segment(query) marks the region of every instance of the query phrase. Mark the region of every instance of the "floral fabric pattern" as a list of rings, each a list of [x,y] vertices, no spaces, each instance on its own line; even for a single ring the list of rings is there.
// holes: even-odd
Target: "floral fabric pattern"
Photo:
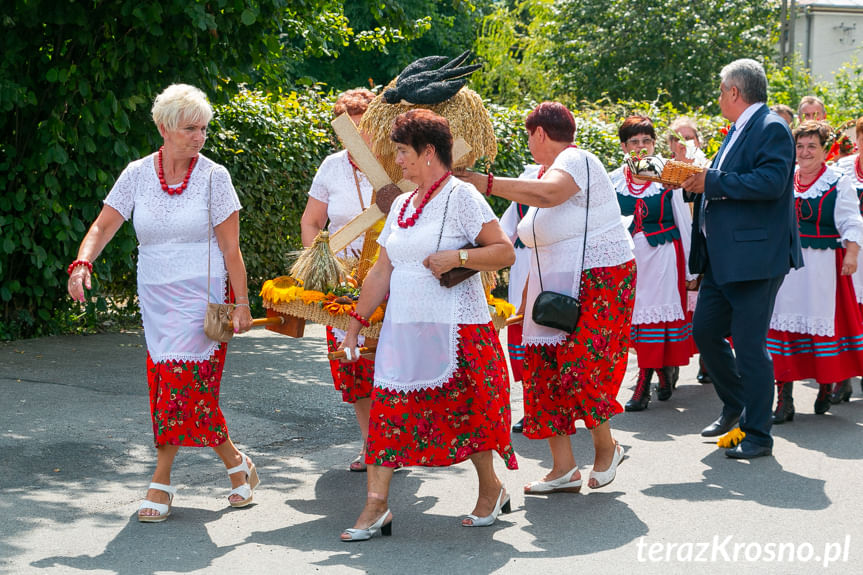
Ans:
[[[334,359],[329,362],[335,389],[342,393],[342,401],[346,403],[354,403],[358,400],[371,396],[374,379],[374,361],[362,357],[358,362],[349,364]],[[337,351],[340,344],[336,339],[332,328],[327,325],[326,334],[328,352]]]
[[[397,392],[376,387],[373,391],[368,441],[366,447],[366,463],[390,467],[413,466],[447,466],[463,462],[475,453],[493,449],[502,457],[508,469],[518,469],[515,453],[510,440],[510,422],[509,381],[505,357],[494,327],[491,323],[459,325],[458,368],[452,377],[441,387],[409,392]]]
[[[147,360],[147,377],[155,446],[173,445],[202,447],[219,445],[229,438],[227,424],[219,406],[220,384],[226,356],[227,344],[222,342],[208,360],[198,362],[188,361],[170,361],[154,363],[148,353]]]
[[[630,325],[635,296],[636,268],[634,260],[618,266],[588,269],[583,272],[581,313],[577,329],[560,345],[527,345],[525,352],[525,367],[523,384],[525,416],[524,423],[524,435],[532,440],[576,433],[576,421],[582,419],[590,430],[623,411],[616,398],[626,370],[630,333]]]

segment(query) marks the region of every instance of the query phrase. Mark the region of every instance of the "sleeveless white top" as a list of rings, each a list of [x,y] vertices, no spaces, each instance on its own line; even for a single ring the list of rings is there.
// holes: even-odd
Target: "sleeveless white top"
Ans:
[[[375,386],[397,392],[406,392],[438,388],[448,381],[457,370],[458,326],[462,324],[487,324],[491,319],[480,275],[476,274],[452,288],[442,287],[430,270],[423,266],[424,259],[435,252],[460,248],[468,243],[474,243],[484,224],[497,219],[487,202],[472,185],[451,177],[444,187],[424,208],[414,226],[403,229],[398,226],[397,216],[411,194],[401,194],[393,204],[378,242],[384,247],[393,266],[388,302],[375,359]],[[405,219],[414,213],[414,206],[407,206]]]
[[[219,344],[204,335],[203,324],[207,301],[207,287],[208,229],[218,225],[242,207],[226,169],[200,154],[185,191],[179,195],[169,195],[161,189],[154,161],[155,153],[128,164],[103,202],[116,210],[128,221],[131,216],[138,241],[137,286],[148,351],[153,361],[204,361],[210,357]],[[215,303],[225,303],[227,274],[222,253],[211,231],[212,238],[209,249],[211,279],[209,301]],[[208,223],[208,193],[211,170],[212,184],[211,217]]]

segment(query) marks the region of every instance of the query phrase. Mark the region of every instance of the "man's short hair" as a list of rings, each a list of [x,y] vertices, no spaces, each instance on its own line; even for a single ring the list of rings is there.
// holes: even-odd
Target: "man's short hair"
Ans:
[[[736,60],[724,67],[720,73],[721,80],[727,88],[736,87],[745,103],[752,104],[767,101],[767,79],[763,66],[755,60],[746,58]]]

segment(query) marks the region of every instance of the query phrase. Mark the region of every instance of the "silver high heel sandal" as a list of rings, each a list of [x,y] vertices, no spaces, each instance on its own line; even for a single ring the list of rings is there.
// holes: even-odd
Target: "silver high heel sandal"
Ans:
[[[392,536],[392,514],[388,508],[378,520],[365,529],[353,528],[345,529],[342,533],[341,540],[347,542],[368,540],[379,533],[385,536]],[[369,492],[367,497],[375,499],[386,501],[386,499],[375,493]]]
[[[241,464],[227,470],[228,475],[242,471],[245,472],[247,479],[245,483],[231,490],[228,495],[230,507],[239,508],[248,506],[253,500],[253,490],[260,482],[256,468],[253,461],[250,468],[247,463],[247,457],[244,453],[239,452],[242,460]],[[237,501],[231,501],[230,497],[236,494],[239,495],[244,499]]]
[[[508,493],[504,499],[505,490],[502,486],[494,509],[490,515],[483,517],[479,517],[472,514],[467,515],[462,522],[462,526],[467,527],[480,527],[492,525],[496,520],[499,514],[504,513],[506,514],[511,512],[511,501]],[[465,523],[464,520],[470,520],[470,523]]]

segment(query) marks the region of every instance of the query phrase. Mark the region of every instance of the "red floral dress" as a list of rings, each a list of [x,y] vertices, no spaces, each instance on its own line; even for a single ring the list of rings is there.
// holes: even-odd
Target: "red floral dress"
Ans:
[[[147,353],[147,376],[155,446],[173,445],[184,446],[218,446],[228,438],[228,427],[219,406],[220,384],[225,361],[227,344],[223,342],[208,360],[200,362],[184,361],[171,361],[155,363]]]
[[[367,398],[371,396],[374,380],[374,361],[367,358],[362,358],[354,363],[345,363],[338,360],[330,360],[330,367],[335,389],[342,393],[342,401],[346,403],[355,403],[357,400]],[[326,332],[327,346],[329,352],[337,351],[340,344],[336,339],[332,328],[327,325]]]
[[[493,449],[503,458],[508,469],[518,469],[509,431],[511,419],[508,375],[505,357],[494,327],[490,323],[486,325],[459,325],[458,368],[452,377],[440,388],[408,392],[399,392],[378,388],[373,389],[369,434],[366,449],[366,463],[390,467],[413,466],[447,466],[466,461],[472,454]]]
[[[630,333],[630,326],[635,294],[636,270],[635,262],[631,261],[618,266],[588,269],[583,272],[581,289],[582,299],[580,320],[576,329],[561,345],[529,345],[526,349],[525,368],[523,384],[525,413],[524,435],[532,440],[576,433],[576,421],[582,419],[590,430],[623,411],[616,398],[626,371]]]

